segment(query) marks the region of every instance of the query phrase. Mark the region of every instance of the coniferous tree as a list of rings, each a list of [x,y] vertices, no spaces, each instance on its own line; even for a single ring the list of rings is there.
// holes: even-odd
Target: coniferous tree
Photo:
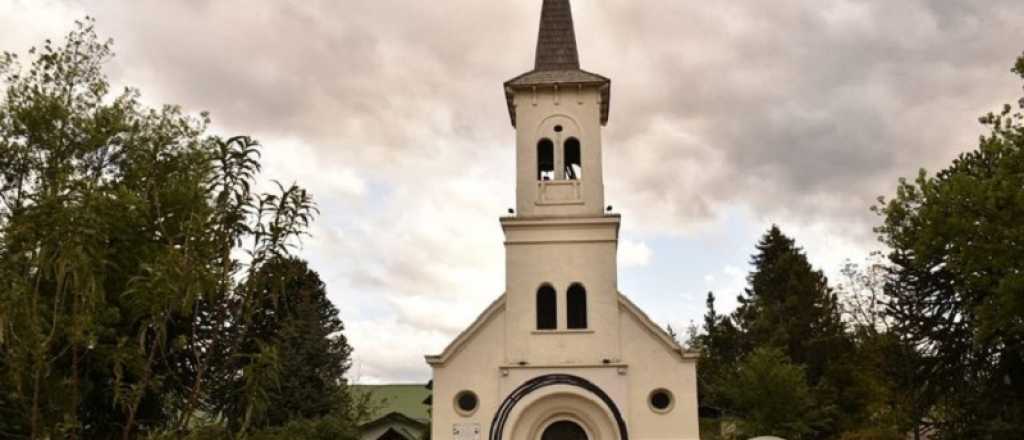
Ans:
[[[914,181],[900,180],[896,197],[877,208],[884,222],[875,230],[892,251],[888,255],[891,272],[885,291],[892,298],[888,308],[895,332],[919,352],[914,373],[922,395],[933,401],[929,417],[935,424],[940,438],[1024,438],[1024,221],[1024,98],[1015,109],[1009,105],[980,119],[991,131],[980,139],[979,148],[960,155],[950,166],[931,177],[922,170]],[[1024,56],[1019,57],[1012,71],[1024,79]]]
[[[732,316],[739,333],[738,344],[739,360],[757,350],[774,347],[803,371],[816,403],[817,417],[812,438],[835,438],[843,431],[858,426],[867,416],[866,411],[869,392],[859,376],[855,362],[855,345],[845,331],[838,299],[822,272],[813,268],[800,248],[774,224],[756,245],[757,251],[751,261],[753,268],[748,277],[748,287],[738,299],[739,306]]]
[[[738,299],[740,304],[734,316],[744,335],[744,343],[749,351],[754,347],[771,346],[780,348],[795,363],[806,366],[811,384],[819,383],[828,362],[827,353],[847,348],[838,300],[822,272],[813,269],[802,250],[774,224],[756,246],[758,251],[752,258],[753,270],[748,277],[749,288]]]
[[[697,338],[700,346],[701,356],[697,372],[698,378],[698,393],[700,405],[715,412],[720,412],[727,409],[731,406],[724,395],[719,392],[721,385],[732,379],[738,361],[742,355],[740,344],[740,335],[730,316],[718,314],[715,308],[715,297],[712,291],[707,293],[706,304],[707,310],[704,316],[701,335]]]
[[[315,419],[334,413],[343,413],[348,410],[348,397],[344,375],[350,366],[351,348],[342,332],[344,328],[337,309],[327,297],[326,289],[318,274],[310,269],[304,261],[294,258],[276,258],[265,263],[248,288],[259,292],[260,301],[245,337],[276,346],[280,359],[279,384],[269,392],[268,411],[265,417],[265,424],[271,426],[281,425],[293,419]]]

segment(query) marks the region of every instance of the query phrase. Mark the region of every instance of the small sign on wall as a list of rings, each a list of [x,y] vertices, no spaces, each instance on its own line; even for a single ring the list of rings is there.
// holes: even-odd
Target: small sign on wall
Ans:
[[[467,424],[453,424],[453,440],[479,440],[481,431],[480,424],[476,423],[471,423]]]

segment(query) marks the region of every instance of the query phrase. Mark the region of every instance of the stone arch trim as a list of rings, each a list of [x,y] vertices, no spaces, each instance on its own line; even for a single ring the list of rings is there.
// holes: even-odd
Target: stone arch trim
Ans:
[[[573,125],[572,130],[568,131],[571,133],[576,132],[575,137],[581,138],[583,134],[582,126],[581,125],[577,118],[564,113],[557,113],[544,117],[541,121],[537,123],[533,130],[536,135],[540,136],[544,127],[550,124],[554,120],[565,119]]]
[[[582,389],[592,394],[603,402],[612,413],[619,435],[619,440],[629,440],[626,424],[621,412],[615,403],[605,391],[586,379],[577,376],[565,374],[549,374],[536,377],[524,383],[511,392],[504,400],[496,412],[490,427],[489,440],[502,440],[505,425],[512,411],[521,399],[533,392],[546,387],[558,385],[566,385]]]

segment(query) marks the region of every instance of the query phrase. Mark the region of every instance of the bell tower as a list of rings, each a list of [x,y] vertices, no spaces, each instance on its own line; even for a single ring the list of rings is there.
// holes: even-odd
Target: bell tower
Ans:
[[[598,216],[604,211],[604,198],[601,143],[601,128],[608,120],[610,82],[608,78],[581,70],[569,0],[544,0],[542,9],[534,69],[505,82],[505,93],[512,125],[516,128],[517,211],[521,217],[545,217]]]
[[[610,79],[581,70],[569,0],[543,0],[534,69],[503,84],[511,122],[516,132],[516,214],[501,219],[506,241],[506,351],[507,361],[514,364],[577,365],[606,363],[619,358],[620,348],[616,257],[620,216],[605,213],[601,131],[609,117]]]

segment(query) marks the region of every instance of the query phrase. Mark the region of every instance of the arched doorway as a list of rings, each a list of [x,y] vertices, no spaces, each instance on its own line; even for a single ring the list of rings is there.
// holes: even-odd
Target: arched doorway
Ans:
[[[541,440],[589,440],[584,430],[577,424],[571,421],[563,420],[552,424],[545,429],[541,437]]]
[[[488,440],[562,440],[562,437],[550,437],[546,430],[562,421],[569,421],[582,431],[582,435],[565,437],[566,440],[629,440],[625,422],[615,401],[597,385],[583,378],[567,374],[548,374],[528,380],[511,392],[500,405],[492,421]],[[553,429],[571,429],[569,425],[561,424]]]

